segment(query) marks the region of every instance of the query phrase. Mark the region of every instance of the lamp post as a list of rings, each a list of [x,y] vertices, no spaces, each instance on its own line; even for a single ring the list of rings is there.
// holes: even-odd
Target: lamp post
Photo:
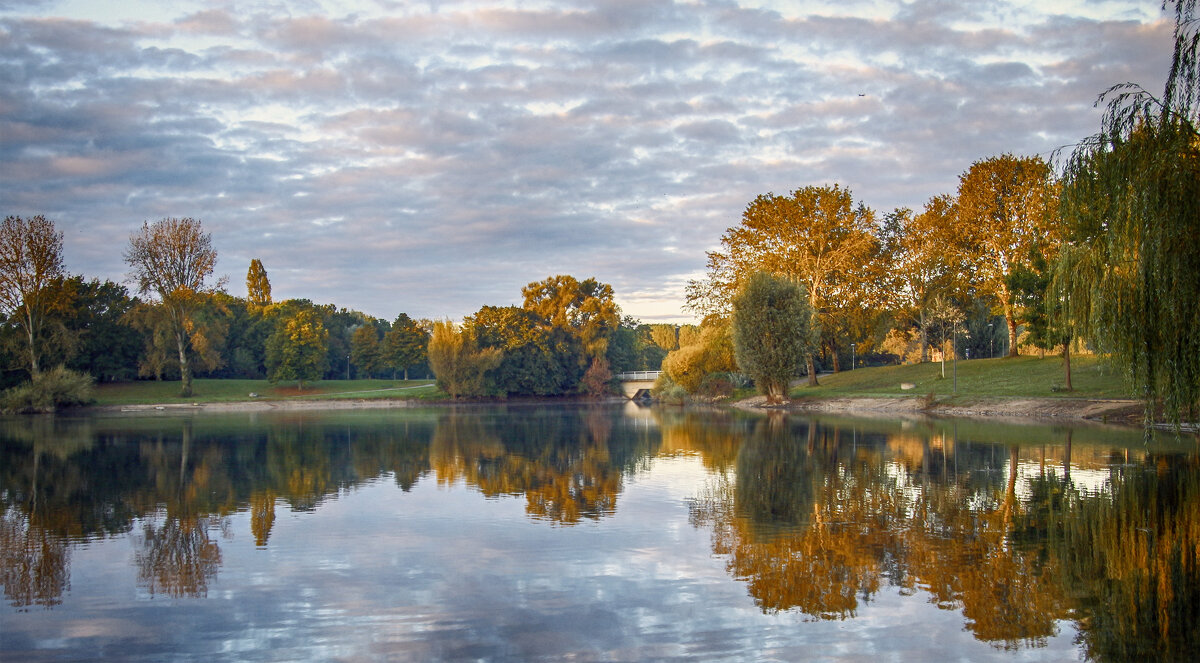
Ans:
[[[993,330],[994,326],[994,323],[988,323],[989,331],[989,358],[994,360],[994,334]]]
[[[851,342],[852,357],[852,361],[851,370],[854,370],[856,366],[856,344]]]
[[[350,355],[347,355],[346,360],[347,358],[347,379],[349,382],[350,378]]]

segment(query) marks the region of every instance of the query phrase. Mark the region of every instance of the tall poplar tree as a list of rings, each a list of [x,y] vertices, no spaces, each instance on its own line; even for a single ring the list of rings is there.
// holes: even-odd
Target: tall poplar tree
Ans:
[[[247,275],[246,282],[248,295],[247,300],[252,306],[260,308],[268,306],[272,303],[271,285],[266,271],[259,259],[255,258],[251,260]]]

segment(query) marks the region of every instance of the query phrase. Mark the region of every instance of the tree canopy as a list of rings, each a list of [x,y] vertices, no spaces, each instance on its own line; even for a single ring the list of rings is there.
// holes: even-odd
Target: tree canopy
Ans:
[[[131,276],[138,286],[139,294],[156,294],[165,310],[175,340],[181,375],[181,396],[190,396],[192,391],[192,374],[188,354],[193,313],[202,301],[201,294],[216,291],[207,282],[215,267],[217,253],[212,244],[211,235],[204,232],[201,221],[191,218],[165,218],[152,224],[145,222],[140,230],[132,235],[124,257],[132,270]]]

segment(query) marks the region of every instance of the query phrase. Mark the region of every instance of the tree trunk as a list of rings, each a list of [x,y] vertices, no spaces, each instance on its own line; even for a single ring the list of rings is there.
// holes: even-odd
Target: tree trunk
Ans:
[[[34,334],[32,329],[32,325],[31,323],[27,329],[29,348],[29,355],[31,370],[31,380],[36,379],[40,371],[38,356],[35,345]]]
[[[1065,372],[1065,389],[1068,391],[1073,391],[1071,375],[1070,354],[1070,340],[1063,343],[1063,353]]]
[[[1018,351],[1017,322],[1011,311],[1006,310],[1006,319],[1009,329],[1009,342],[1008,357],[1018,357]]]
[[[815,366],[813,354],[810,353],[806,355],[806,365],[808,373],[808,386],[812,387],[819,386]]]
[[[919,324],[920,334],[919,338],[920,346],[920,363],[925,363],[929,361],[928,344],[928,339],[926,329],[926,315],[923,308],[919,314]]]
[[[185,398],[192,396],[192,377],[187,355],[186,348],[187,343],[186,334],[181,324],[176,332],[177,348],[178,348],[181,376],[181,387],[180,396]]]
[[[840,365],[838,351],[837,346],[831,343],[830,345],[832,361],[833,365],[833,372],[840,372]]]

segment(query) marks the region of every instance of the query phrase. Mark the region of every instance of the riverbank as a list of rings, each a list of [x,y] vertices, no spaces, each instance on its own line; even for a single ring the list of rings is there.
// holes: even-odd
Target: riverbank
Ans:
[[[782,405],[767,405],[765,397],[756,396],[733,403],[735,407],[748,410],[778,410],[804,412],[833,412],[856,415],[897,416],[931,416],[1020,420],[1073,419],[1125,425],[1142,425],[1142,402],[1128,399],[997,397],[964,397],[937,399],[922,397],[852,397],[848,396],[796,398]]]

